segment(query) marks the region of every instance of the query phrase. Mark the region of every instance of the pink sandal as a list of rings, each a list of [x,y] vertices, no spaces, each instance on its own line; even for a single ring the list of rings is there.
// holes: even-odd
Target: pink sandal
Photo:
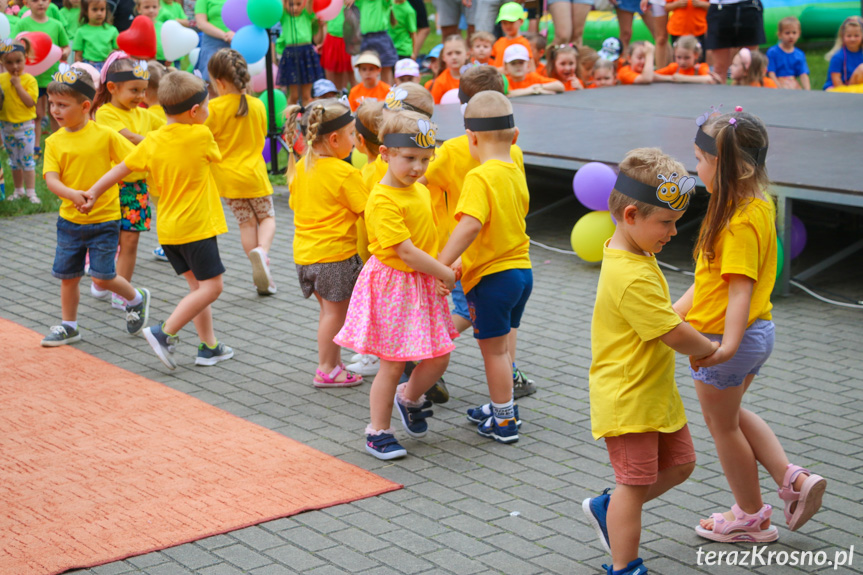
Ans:
[[[337,366],[328,374],[320,370],[316,370],[316,375],[313,380],[314,387],[319,388],[350,387],[360,385],[363,380],[362,376],[345,371],[345,366],[342,364]],[[343,371],[346,375],[345,380],[340,382],[336,381],[338,377]]]
[[[766,529],[761,529],[761,524],[772,516],[772,507],[766,504],[755,514],[748,514],[742,511],[738,505],[734,504],[731,509],[735,518],[732,522],[727,520],[721,512],[710,515],[714,522],[713,529],[709,530],[699,526],[694,527],[696,532],[699,536],[715,541],[728,543],[745,542],[765,543],[778,540],[778,530],[772,525]]]
[[[778,490],[779,497],[785,502],[784,513],[788,527],[791,531],[795,531],[806,523],[820,509],[827,482],[822,476],[812,474],[809,470],[796,465],[789,464],[786,470],[782,486]],[[805,480],[799,491],[795,491],[793,485],[795,480],[802,472],[809,475]],[[792,513],[791,506],[794,502],[798,503]]]

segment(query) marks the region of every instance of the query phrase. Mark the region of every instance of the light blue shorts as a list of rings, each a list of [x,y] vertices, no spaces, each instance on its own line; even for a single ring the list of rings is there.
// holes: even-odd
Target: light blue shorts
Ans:
[[[773,350],[775,337],[775,329],[773,321],[758,319],[745,331],[742,340],[734,357],[728,361],[712,367],[694,369],[690,367],[692,378],[720,389],[724,389],[741,385],[747,375],[757,375]],[[722,342],[722,334],[704,334],[709,340]]]
[[[452,313],[457,315],[469,321],[470,321],[469,309],[463,288],[460,281],[457,281],[454,288],[451,293],[453,302],[453,309]]]

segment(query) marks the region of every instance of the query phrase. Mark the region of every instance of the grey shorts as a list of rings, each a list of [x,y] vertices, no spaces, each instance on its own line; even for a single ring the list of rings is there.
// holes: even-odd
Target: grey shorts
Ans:
[[[465,7],[461,0],[432,0],[436,10],[437,22],[441,27],[458,25],[462,14],[464,14],[467,24],[474,25],[474,17],[477,1],[474,0],[470,8]]]
[[[272,195],[254,198],[223,198],[225,202],[234,215],[239,225],[251,220],[259,222],[266,218],[275,216],[273,200]]]
[[[296,265],[300,286],[304,297],[309,298],[316,292],[322,299],[333,302],[340,302],[350,298],[355,284],[362,268],[363,262],[357,254],[348,259],[338,262],[303,265]]]
[[[592,6],[594,4],[594,0],[547,0],[547,5],[552,5],[553,3],[564,2],[572,4],[581,4],[588,5]]]
[[[694,369],[690,367],[690,371],[693,378],[720,389],[724,389],[741,385],[748,375],[757,375],[764,364],[771,354],[774,346],[775,336],[774,322],[768,320],[758,319],[745,332],[735,356],[726,362],[711,367]],[[722,334],[703,334],[712,341],[722,341]]]

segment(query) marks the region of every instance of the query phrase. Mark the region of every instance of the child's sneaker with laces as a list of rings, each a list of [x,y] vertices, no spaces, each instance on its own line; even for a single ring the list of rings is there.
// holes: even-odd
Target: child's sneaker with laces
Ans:
[[[367,434],[366,439],[366,451],[375,457],[382,460],[389,460],[406,456],[407,452],[398,442],[392,433],[380,433],[378,434]]]
[[[515,369],[513,373],[513,398],[516,399],[536,393],[535,381],[527,378],[519,369]]]
[[[52,326],[49,333],[41,342],[41,346],[46,347],[56,347],[81,341],[81,336],[78,330],[67,325],[59,325],[57,326]]]
[[[603,547],[609,554],[611,553],[607,527],[607,511],[610,500],[610,488],[606,488],[599,496],[585,499],[582,504],[583,511],[589,522],[594,528]]]
[[[641,558],[637,558],[629,563],[624,569],[614,570],[613,566],[605,565],[601,566],[605,569],[607,575],[648,575],[648,569],[643,565],[643,561]]]
[[[147,341],[153,350],[165,366],[172,370],[176,368],[176,363],[173,358],[176,344],[180,341],[178,336],[170,336],[164,332],[162,328],[163,324],[160,324],[143,329],[143,333]]]
[[[502,443],[513,443],[518,441],[518,426],[515,418],[511,418],[498,423],[495,417],[491,416],[484,421],[478,424],[477,429],[478,434],[484,437],[488,437]]]
[[[418,438],[424,437],[428,430],[427,418],[432,416],[434,412],[429,409],[433,405],[431,401],[426,400],[417,407],[411,407],[404,405],[400,402],[397,396],[395,402],[397,407],[405,430],[411,437]]]
[[[138,305],[126,305],[126,321],[129,334],[134,335],[138,335],[146,325],[149,318],[150,298],[150,293],[148,289],[139,287],[136,291],[141,295],[142,300]]]
[[[212,348],[203,343],[199,343],[198,351],[195,364],[199,366],[212,366],[222,361],[233,358],[233,349],[220,342]]]
[[[467,409],[467,418],[470,422],[479,424],[482,423],[492,416],[492,407],[490,403],[489,403],[476,407]],[[513,404],[513,409],[517,427],[521,427],[522,423],[519,416],[519,409],[517,404]]]

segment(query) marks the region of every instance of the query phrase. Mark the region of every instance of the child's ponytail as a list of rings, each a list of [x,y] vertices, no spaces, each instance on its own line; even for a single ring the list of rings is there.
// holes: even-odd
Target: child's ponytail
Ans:
[[[286,174],[288,184],[291,183],[296,173],[296,153],[295,148],[297,143],[302,136],[302,128],[299,121],[299,117],[303,110],[302,106],[296,105],[291,105],[286,108],[285,113],[286,120],[284,130],[284,135],[286,140],[288,152],[288,164]]]
[[[245,58],[238,51],[228,48],[224,48],[217,51],[210,59],[208,63],[208,72],[210,77],[233,85],[241,94],[239,105],[234,117],[244,117],[248,115],[249,108],[245,91],[251,79]]]

